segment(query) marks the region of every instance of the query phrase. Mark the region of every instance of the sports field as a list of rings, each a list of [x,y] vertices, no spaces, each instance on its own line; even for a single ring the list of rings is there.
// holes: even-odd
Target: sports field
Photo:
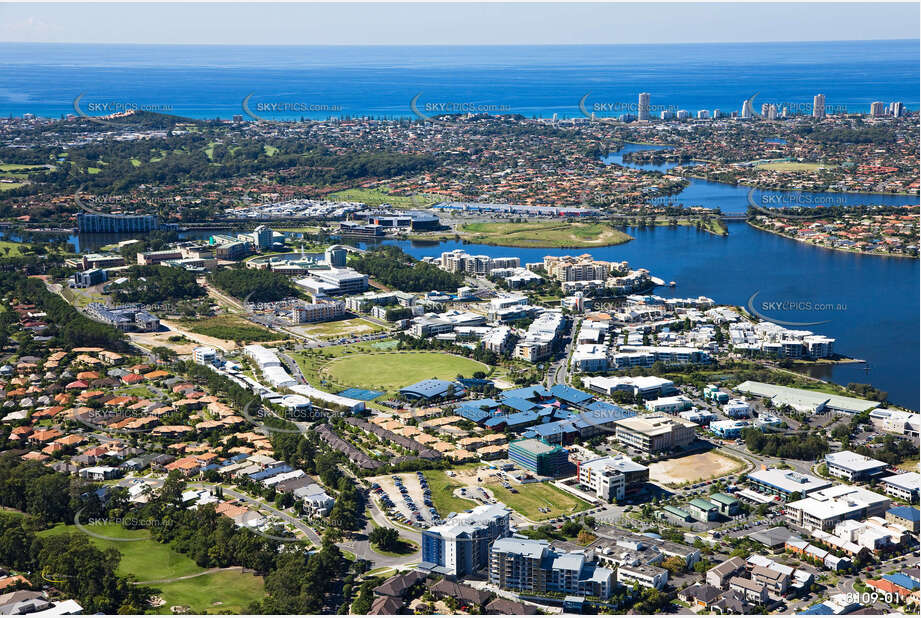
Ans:
[[[819,163],[787,161],[779,161],[777,162],[765,163],[757,165],[757,169],[764,169],[778,171],[814,171],[824,167],[834,167]]]
[[[604,223],[598,223],[547,221],[516,223],[471,223],[460,226],[459,231],[465,240],[476,243],[520,247],[575,248],[607,246],[621,244],[632,240],[631,236]]]
[[[741,470],[744,466],[739,462],[712,451],[705,453],[699,453],[683,457],[656,462],[649,465],[650,481],[668,484],[680,484],[716,478]]]
[[[428,378],[451,379],[460,374],[470,377],[475,371],[488,371],[489,367],[482,363],[459,356],[434,352],[394,352],[373,354],[355,354],[334,359],[321,369],[320,374],[337,384],[386,391],[393,391]]]

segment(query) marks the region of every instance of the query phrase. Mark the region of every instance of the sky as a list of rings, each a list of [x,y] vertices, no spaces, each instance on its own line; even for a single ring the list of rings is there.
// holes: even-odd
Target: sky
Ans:
[[[642,3],[543,3],[367,3],[311,4],[221,3],[177,4],[105,3],[42,4],[0,3],[0,42],[280,45],[481,45],[683,43],[848,40],[919,38],[920,4],[898,3]]]

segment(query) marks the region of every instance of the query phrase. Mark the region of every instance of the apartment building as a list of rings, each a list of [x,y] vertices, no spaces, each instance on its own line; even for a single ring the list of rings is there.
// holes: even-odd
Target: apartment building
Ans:
[[[592,553],[583,551],[559,552],[553,549],[548,541],[509,537],[497,540],[491,548],[489,566],[489,582],[505,590],[540,592],[554,592],[564,594],[610,598],[613,588],[613,571],[597,564]]]
[[[643,587],[661,590],[668,583],[668,571],[663,568],[651,565],[640,564],[638,565],[620,565],[617,570],[616,581],[624,586],[638,584]]]
[[[345,315],[345,305],[341,302],[329,302],[327,303],[317,303],[297,305],[292,309],[290,318],[292,322],[298,324],[303,323],[329,321],[341,318]]]
[[[470,574],[486,567],[489,561],[489,550],[492,543],[498,539],[509,535],[510,510],[501,504],[490,504],[477,506],[469,512],[459,514],[439,525],[422,532],[422,561],[427,566],[432,565],[442,572],[456,577]]]
[[[589,281],[606,281],[613,267],[610,262],[594,260],[591,255],[585,254],[580,256],[544,256],[543,266],[548,275],[562,282]]]

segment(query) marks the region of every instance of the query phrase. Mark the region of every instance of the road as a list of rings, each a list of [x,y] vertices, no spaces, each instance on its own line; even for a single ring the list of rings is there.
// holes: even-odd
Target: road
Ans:
[[[320,536],[302,520],[276,508],[263,501],[256,500],[247,495],[225,487],[222,490],[224,495],[265,510],[282,520],[290,524],[305,535],[311,542],[318,546],[322,545],[322,540]],[[203,483],[189,483],[191,487],[206,489],[213,489],[216,485]]]

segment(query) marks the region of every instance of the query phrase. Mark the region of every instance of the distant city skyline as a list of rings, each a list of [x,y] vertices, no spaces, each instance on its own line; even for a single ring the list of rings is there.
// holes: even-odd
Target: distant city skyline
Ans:
[[[151,3],[43,4],[0,3],[0,42],[274,45],[524,45],[719,43],[917,39],[921,7],[916,3],[810,3],[788,4],[742,3],[545,3],[354,3],[326,4],[272,3],[262,4],[238,3],[157,4]]]

